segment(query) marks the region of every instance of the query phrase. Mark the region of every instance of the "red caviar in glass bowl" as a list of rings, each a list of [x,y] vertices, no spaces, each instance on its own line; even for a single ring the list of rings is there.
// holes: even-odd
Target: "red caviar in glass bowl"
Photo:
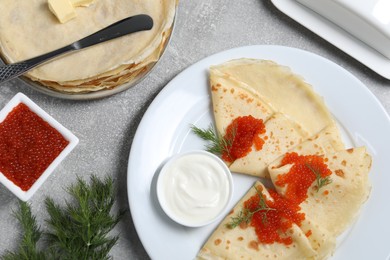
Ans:
[[[16,195],[20,199],[26,201],[34,194],[56,167],[77,144],[78,140],[71,132],[57,122],[22,93],[18,93],[3,109],[0,113],[0,182]]]

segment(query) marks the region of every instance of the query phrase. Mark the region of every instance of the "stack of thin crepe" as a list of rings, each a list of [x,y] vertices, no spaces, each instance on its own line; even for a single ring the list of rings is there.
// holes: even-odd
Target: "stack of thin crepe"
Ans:
[[[142,31],[91,47],[87,49],[61,57],[38,67],[24,75],[30,79],[55,90],[71,93],[81,93],[114,88],[125,83],[133,81],[146,74],[160,57],[172,30],[177,0],[113,0],[107,1],[97,0],[90,6],[83,8],[77,8],[77,17],[64,24],[60,23],[50,11],[47,5],[47,0],[3,0],[0,8],[1,12],[0,21],[0,52],[3,59],[8,63],[13,63],[37,56],[70,44],[124,18],[139,14],[148,14],[153,18],[154,26],[150,31]]]
[[[247,59],[238,59],[210,68],[210,81],[213,109],[217,131],[223,136],[228,125],[237,117],[251,115],[264,121],[266,130],[261,136],[265,142],[261,150],[257,150],[253,146],[249,154],[228,164],[231,171],[270,179],[279,195],[284,196],[287,188],[276,185],[278,178],[288,173],[293,164],[280,165],[286,153],[294,152],[300,155],[315,155],[323,157],[332,173],[330,177],[331,181],[326,187],[326,193],[317,191],[315,181],[309,189],[307,199],[300,204],[301,212],[305,214],[305,219],[300,226],[293,224],[289,231],[293,242],[289,245],[279,243],[267,244],[259,243],[254,228],[250,226],[231,229],[227,225],[238,212],[242,211],[244,202],[261,190],[268,200],[272,200],[266,188],[258,180],[254,185],[216,229],[199,252],[197,259],[325,259],[335,251],[337,237],[349,227],[358,214],[362,204],[368,199],[370,188],[368,174],[371,167],[371,157],[364,147],[346,149],[344,145],[337,126],[323,101],[301,77],[296,75],[288,68],[270,61]],[[263,187],[256,190],[254,186]]]

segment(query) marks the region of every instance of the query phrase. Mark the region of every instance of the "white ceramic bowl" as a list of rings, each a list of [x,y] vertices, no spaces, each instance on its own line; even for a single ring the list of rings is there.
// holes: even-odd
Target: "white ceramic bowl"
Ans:
[[[362,1],[350,0],[296,0],[331,21],[349,33],[381,53],[386,57],[390,59],[390,1],[386,0],[366,0]]]
[[[71,151],[78,143],[79,139],[67,129],[59,123],[48,114],[30,99],[22,93],[17,93],[9,102],[0,112],[0,123],[4,121],[7,116],[15,107],[21,103],[23,103],[28,106],[30,110],[36,114],[48,123],[62,135],[70,143],[62,151],[28,190],[24,191],[7,178],[0,172],[0,182],[12,192],[21,200],[26,201],[30,199],[33,195],[40,187],[53,171],[60,163]]]
[[[182,225],[190,227],[198,227],[207,225],[225,215],[228,211],[233,192],[233,183],[231,173],[225,163],[218,157],[206,151],[196,150],[175,155],[168,160],[161,169],[157,181],[157,197],[162,209],[174,221]]]

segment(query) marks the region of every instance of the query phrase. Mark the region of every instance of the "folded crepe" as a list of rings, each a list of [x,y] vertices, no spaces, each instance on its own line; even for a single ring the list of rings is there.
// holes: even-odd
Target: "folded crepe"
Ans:
[[[154,27],[149,31],[138,32],[67,55],[51,61],[28,72],[26,76],[33,80],[52,88],[70,92],[92,91],[101,89],[114,87],[134,79],[159,59],[165,43],[170,36],[174,18],[177,0],[168,0],[164,1],[152,0],[143,1],[137,0],[120,0],[104,1],[98,0],[88,7],[76,9],[77,17],[64,24],[60,23],[50,11],[45,0],[4,0],[1,6],[0,27],[0,53],[7,63],[13,63],[40,55],[67,45],[93,33],[115,22],[130,16],[141,14],[148,14],[154,19]]]
[[[321,259],[331,253],[335,246],[335,240],[323,229],[312,221],[304,220],[300,228],[295,224],[286,232],[291,235],[292,243],[288,245],[281,243],[264,244],[259,242],[254,226],[248,225],[244,225],[231,228],[228,226],[234,216],[243,209],[245,201],[257,194],[258,190],[262,190],[262,192],[267,198],[272,200],[267,190],[260,182],[256,182],[254,186],[243,197],[237,204],[232,211],[220,224],[214,231],[198,253],[197,259],[207,260],[216,259],[314,259]],[[304,232],[309,229],[312,235],[308,236]]]
[[[229,81],[237,81],[248,88],[275,112],[279,112],[301,125],[304,131],[308,132],[309,136],[314,135],[329,125],[333,124],[333,120],[323,100],[319,95],[315,93],[312,87],[304,81],[302,77],[295,74],[286,66],[282,66],[272,61],[252,59],[235,59],[210,68],[210,77],[214,84],[222,80]],[[237,106],[233,102],[232,106]]]
[[[235,118],[250,115],[257,119],[261,119],[265,122],[275,111],[261,99],[257,93],[253,91],[253,89],[240,81],[228,77],[217,70],[211,69],[209,80],[210,80],[211,96],[213,106],[213,110],[216,128],[220,134],[225,134],[226,129]]]
[[[254,227],[250,225],[237,226],[233,229],[227,225],[244,209],[247,201],[261,190],[268,200],[272,200],[271,191],[266,189],[260,182],[256,182],[257,191],[253,186],[211,235],[197,255],[197,259],[324,259],[330,256],[335,249],[337,236],[347,229],[356,216],[369,194],[370,188],[368,175],[371,165],[371,158],[364,147],[345,149],[339,130],[322,100],[309,85],[287,68],[270,61],[239,59],[210,68],[211,93],[217,130],[222,134],[234,118],[247,115],[255,115],[265,121],[265,133],[258,134],[265,141],[260,151],[253,148],[247,155],[232,162],[228,167],[233,171],[263,177],[270,177],[275,189],[272,193],[287,199],[286,208],[294,201],[299,201],[298,213],[304,215],[302,222],[293,224],[284,235],[291,235],[292,243],[287,245],[279,242],[267,243],[260,243]],[[281,184],[278,179],[288,180],[287,176],[294,163],[281,165],[286,153],[308,156],[312,156],[325,163],[326,171],[329,175],[323,187],[319,188],[317,180],[304,184],[304,179],[298,179],[297,188],[292,192],[304,192],[303,197],[295,196],[290,197],[289,183]],[[318,178],[318,172],[307,166]],[[315,178],[309,174],[310,181]],[[308,190],[300,188],[305,186]]]
[[[237,59],[218,65],[210,67],[210,84],[214,118],[217,131],[220,135],[224,136],[227,128],[235,118],[250,115],[266,123],[266,133],[260,137],[266,137],[262,150],[251,149],[249,154],[232,162],[227,163],[232,171],[261,177],[268,177],[267,167],[270,163],[290,149],[295,147],[310,136],[314,137],[326,128],[331,129],[330,135],[334,135],[333,143],[327,145],[335,146],[339,149],[343,149],[343,145],[339,136],[339,131],[333,119],[321,97],[299,76],[295,74],[288,68],[271,61],[248,59]]]
[[[307,138],[307,133],[303,131],[299,125],[280,113],[274,113],[265,123],[266,133],[258,135],[265,141],[262,147],[260,150],[255,149],[254,145],[249,153],[245,156],[237,159],[229,165],[229,169],[234,172],[247,174],[260,177],[269,177],[267,169],[268,165],[280,156]]]
[[[308,191],[308,197],[301,205],[302,210],[309,219],[316,223],[318,223],[333,236],[336,237],[342,233],[355,219],[358,214],[363,203],[367,200],[370,190],[370,185],[368,176],[371,166],[371,157],[366,151],[365,147],[358,147],[326,154],[324,155],[326,163],[332,173],[330,176],[331,182],[318,191],[314,182]],[[278,178],[288,173],[292,165],[289,164],[279,167],[272,164],[269,167],[269,173],[276,190],[283,195],[286,191],[286,186],[282,187],[277,184]]]
[[[196,259],[324,259],[330,256],[335,249],[336,239],[351,223],[357,215],[362,205],[367,198],[370,190],[368,175],[371,165],[371,158],[366,152],[364,147],[356,148],[329,153],[324,161],[331,172],[331,180],[320,192],[316,187],[315,181],[307,191],[307,198],[299,204],[299,212],[304,214],[304,220],[298,224],[294,224],[284,233],[291,236],[292,243],[287,245],[279,242],[267,243],[260,243],[254,228],[251,224],[239,225],[234,228],[228,226],[242,211],[246,202],[260,190],[267,200],[273,200],[265,187],[258,181],[238,203],[231,212],[221,223],[211,235],[199,252]],[[292,165],[285,165],[278,168],[270,166],[269,171],[277,193],[282,196],[286,196],[286,187],[278,186],[277,181],[279,176],[288,173]]]
[[[323,155],[332,154],[338,151],[346,149],[345,147],[339,131],[336,125],[334,124],[326,127],[317,134],[308,138],[301,143],[293,147],[285,152],[295,152],[300,155]],[[284,156],[284,154],[269,164],[268,167],[270,169],[275,169],[280,163]]]

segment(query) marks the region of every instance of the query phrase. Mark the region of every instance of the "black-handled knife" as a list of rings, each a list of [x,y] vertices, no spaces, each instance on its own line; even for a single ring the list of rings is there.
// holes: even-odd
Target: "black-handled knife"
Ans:
[[[19,76],[31,69],[49,60],[64,54],[82,49],[88,47],[132,33],[142,31],[153,29],[153,19],[148,15],[140,14],[119,21],[105,28],[82,39],[64,47],[42,55],[23,61],[11,64],[0,66],[0,84],[4,82]]]

